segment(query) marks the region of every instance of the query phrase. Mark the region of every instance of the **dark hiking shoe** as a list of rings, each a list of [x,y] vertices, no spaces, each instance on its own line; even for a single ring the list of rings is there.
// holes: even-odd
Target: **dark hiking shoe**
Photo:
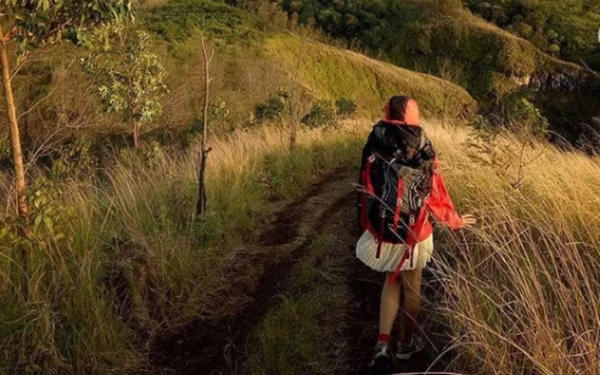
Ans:
[[[393,372],[394,362],[393,356],[388,343],[379,342],[375,347],[374,351],[374,355],[372,360],[369,365],[374,374],[389,374]]]
[[[417,353],[423,350],[425,346],[425,344],[422,338],[418,336],[413,336],[410,344],[406,344],[398,343],[398,350],[395,355],[396,359],[403,361],[410,359],[412,355]]]

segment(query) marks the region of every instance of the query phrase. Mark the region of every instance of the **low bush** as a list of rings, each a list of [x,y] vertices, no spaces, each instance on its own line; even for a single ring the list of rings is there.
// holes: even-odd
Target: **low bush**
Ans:
[[[339,117],[343,118],[347,118],[355,114],[356,114],[358,108],[355,102],[351,99],[343,97],[336,101],[335,106],[336,104],[336,112]]]
[[[326,126],[331,124],[335,122],[337,118],[336,109],[333,103],[329,101],[323,100],[315,103],[308,113],[302,118],[301,122],[305,125],[310,128],[317,128]]]
[[[256,105],[254,110],[255,120],[260,123],[267,120],[271,120],[282,119],[286,112],[288,108],[289,93],[283,91],[279,91],[272,95],[265,101]]]

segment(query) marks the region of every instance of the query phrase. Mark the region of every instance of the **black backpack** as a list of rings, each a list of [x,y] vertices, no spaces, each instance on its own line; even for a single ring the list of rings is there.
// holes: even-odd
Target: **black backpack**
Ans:
[[[373,129],[364,148],[359,191],[359,208],[361,229],[370,231],[378,242],[378,257],[382,243],[413,243],[420,230],[417,223],[431,190],[435,152],[429,140],[421,127],[380,122]]]

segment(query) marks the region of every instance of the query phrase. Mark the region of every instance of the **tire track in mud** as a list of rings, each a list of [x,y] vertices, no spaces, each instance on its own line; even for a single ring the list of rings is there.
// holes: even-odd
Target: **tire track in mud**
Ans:
[[[277,302],[277,297],[309,245],[314,234],[319,232],[332,213],[346,205],[353,181],[346,168],[340,168],[311,186],[301,197],[284,207],[258,236],[258,245],[250,245],[239,250],[238,261],[225,271],[230,284],[217,294],[211,304],[218,313],[198,320],[181,329],[178,333],[159,339],[153,346],[150,357],[151,363],[163,373],[215,375],[222,374],[238,374],[240,365],[248,356],[247,346],[254,329]],[[230,301],[235,301],[232,307]]]

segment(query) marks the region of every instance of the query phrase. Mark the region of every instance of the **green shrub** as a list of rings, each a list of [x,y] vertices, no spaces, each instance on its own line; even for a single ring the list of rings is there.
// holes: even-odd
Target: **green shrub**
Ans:
[[[315,128],[322,127],[332,124],[337,119],[335,107],[331,101],[322,100],[315,103],[307,115],[302,118],[302,123],[307,126],[311,128]]]
[[[514,34],[515,34],[523,38],[528,39],[533,35],[534,31],[532,26],[524,22],[515,22],[507,28],[507,30]]]
[[[351,99],[343,97],[336,101],[335,106],[336,104],[337,115],[341,117],[341,118],[345,118],[349,117],[353,115],[357,112],[357,106],[355,102]]]
[[[560,53],[561,49],[560,45],[556,44],[552,44],[548,47],[547,52],[554,55],[558,55]]]
[[[88,178],[94,175],[94,171],[98,165],[98,159],[93,155],[91,141],[83,140],[61,146],[58,151],[58,157],[54,159],[52,163],[51,176],[57,180],[61,180],[69,178],[77,180]]]
[[[288,106],[289,94],[283,91],[278,91],[277,93],[270,96],[266,101],[255,106],[255,110],[254,113],[256,121],[260,123],[266,120],[270,120],[279,119],[284,115]]]
[[[543,138],[547,133],[549,125],[548,120],[544,117],[539,109],[527,98],[519,94],[515,94],[508,99],[506,104],[510,129],[516,134],[524,138],[528,139]]]

